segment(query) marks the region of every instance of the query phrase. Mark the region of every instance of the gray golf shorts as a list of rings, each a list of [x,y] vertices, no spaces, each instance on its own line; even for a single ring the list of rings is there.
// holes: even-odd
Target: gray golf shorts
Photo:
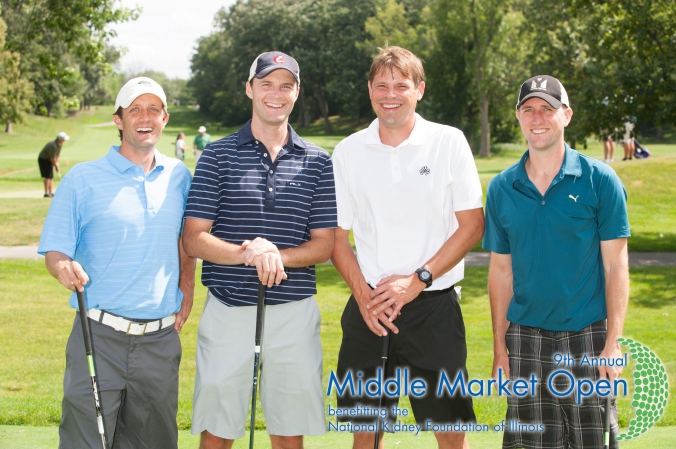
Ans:
[[[302,300],[280,305],[266,306],[260,360],[261,368],[260,397],[268,433],[281,436],[318,435],[326,433],[326,427],[322,381],[322,351],[320,335],[320,311],[313,296]],[[244,436],[252,389],[255,339],[256,306],[231,307],[226,306],[209,293],[199,325],[196,361],[196,375],[193,405],[192,434],[198,434],[205,430],[220,438],[235,439]]]

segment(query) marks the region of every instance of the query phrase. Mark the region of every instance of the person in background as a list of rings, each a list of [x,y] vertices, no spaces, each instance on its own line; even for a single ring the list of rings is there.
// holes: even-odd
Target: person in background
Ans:
[[[60,153],[64,142],[69,140],[71,138],[64,132],[59,132],[55,140],[48,142],[38,155],[38,163],[44,186],[44,198],[50,198],[54,196],[53,183],[53,174],[54,168],[60,175],[60,168],[59,163]]]
[[[632,132],[635,126],[631,121],[624,122],[625,132],[624,137],[622,141],[624,149],[624,156],[623,161],[632,160],[635,149],[635,145],[634,140],[632,136]]]
[[[198,134],[195,138],[193,144],[193,152],[195,156],[196,162],[198,162],[205,148],[211,141],[211,137],[206,131],[206,127],[201,125],[198,129]]]
[[[613,156],[614,158],[615,143],[613,139],[612,133],[607,129],[603,129],[600,134],[603,143],[604,157],[603,162],[609,164],[614,162]]]
[[[183,161],[185,158],[185,153],[187,150],[186,144],[184,138],[185,140],[185,134],[182,132],[180,132],[175,143],[175,153],[177,158]]]

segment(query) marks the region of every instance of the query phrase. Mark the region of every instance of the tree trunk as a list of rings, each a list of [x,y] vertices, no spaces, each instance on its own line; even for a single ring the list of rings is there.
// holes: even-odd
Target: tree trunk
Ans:
[[[320,87],[315,85],[313,90],[314,96],[317,102],[318,107],[322,116],[324,120],[325,132],[328,134],[332,133],[332,127],[329,118],[328,104],[326,99],[324,93]]]
[[[300,88],[299,101],[298,99],[299,107],[299,122],[301,128],[308,128],[310,123],[308,110],[306,101],[304,85],[301,85]]]
[[[12,123],[8,121],[6,124],[6,128],[5,132],[11,134],[13,133],[12,128]]]
[[[487,93],[479,93],[480,101],[480,113],[481,131],[480,152],[480,156],[485,157],[490,157],[490,134],[489,111],[489,99]]]
[[[663,140],[664,136],[664,132],[662,127],[661,125],[657,127],[656,132],[656,137],[659,141]]]

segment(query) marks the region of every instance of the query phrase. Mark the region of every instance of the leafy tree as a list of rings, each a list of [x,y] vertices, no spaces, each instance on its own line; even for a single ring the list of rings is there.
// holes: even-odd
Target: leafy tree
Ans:
[[[491,102],[503,103],[513,94],[515,81],[522,77],[525,69],[522,46],[517,44],[526,38],[518,33],[522,17],[515,1],[507,0],[438,0],[433,5],[435,21],[434,26],[439,40],[456,45],[454,49],[446,49],[455,54],[455,59],[462,57],[466,74],[456,73],[456,79],[461,80],[465,83],[463,87],[468,90],[469,103],[466,109],[466,113],[472,123],[478,109],[480,128],[480,155],[486,157],[490,156],[491,129]],[[443,58],[444,53],[436,52],[436,57]],[[470,128],[470,136],[474,134]]]
[[[375,9],[371,1],[358,2],[351,0],[280,0],[273,2],[262,0],[250,0],[246,2],[240,0],[227,10],[223,9],[216,16],[218,31],[201,39],[192,61],[193,75],[189,83],[202,109],[217,114],[225,124],[239,124],[251,117],[251,104],[244,92],[244,84],[248,76],[250,65],[257,55],[265,51],[279,50],[289,54],[298,60],[301,72],[300,96],[295,110],[302,127],[314,118],[323,117],[326,131],[331,132],[330,111],[347,111],[358,116],[368,103],[366,76],[370,62],[369,55],[354,44],[364,40],[363,23]]]
[[[19,69],[20,63],[20,56],[17,52],[0,51],[0,121],[6,123],[6,132],[12,133],[12,123],[21,122],[25,113],[29,111],[31,106],[30,99],[33,93],[33,85],[22,77]],[[0,49],[4,47],[5,39],[6,24],[0,19]]]
[[[48,115],[57,107],[63,96],[73,96],[73,91],[79,88],[82,92],[87,85],[80,74],[80,63],[90,66],[101,66],[106,74],[107,56],[107,39],[115,33],[107,27],[111,23],[117,23],[136,18],[139,11],[118,7],[116,0],[36,0],[29,2],[18,0],[0,0],[1,14],[8,26],[5,49],[21,54],[21,71],[24,77],[33,83],[35,90],[35,107],[44,108]],[[88,74],[90,81],[96,79]]]
[[[673,62],[676,58],[676,3],[669,0],[607,0],[596,2],[585,0],[568,0],[558,3],[534,0],[524,12],[527,26],[534,36],[531,58],[535,70],[541,73],[548,72],[562,80],[568,91],[575,115],[565,134],[572,144],[578,140],[584,143],[588,136],[598,134],[599,130],[619,128],[627,117],[658,126],[674,123],[676,118],[676,67]],[[556,23],[558,27],[550,27],[550,23]]]

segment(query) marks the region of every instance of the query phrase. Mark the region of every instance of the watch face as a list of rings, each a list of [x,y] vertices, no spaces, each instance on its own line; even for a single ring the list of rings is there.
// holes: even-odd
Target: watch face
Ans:
[[[426,282],[430,280],[431,279],[431,275],[429,271],[425,270],[424,270],[419,273],[419,275],[420,279],[424,282]]]

